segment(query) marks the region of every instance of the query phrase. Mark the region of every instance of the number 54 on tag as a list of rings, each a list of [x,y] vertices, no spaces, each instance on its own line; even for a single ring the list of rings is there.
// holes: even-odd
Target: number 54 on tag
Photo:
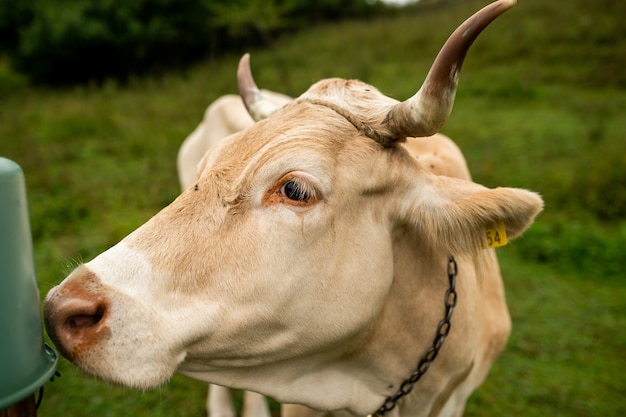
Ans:
[[[504,246],[508,243],[508,239],[506,233],[506,229],[503,221],[501,220],[495,227],[486,229],[486,243],[488,247],[493,248]]]

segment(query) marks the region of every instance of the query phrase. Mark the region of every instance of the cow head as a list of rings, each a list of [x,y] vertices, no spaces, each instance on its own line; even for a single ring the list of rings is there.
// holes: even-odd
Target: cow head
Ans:
[[[84,370],[103,379],[134,387],[150,387],[164,382],[176,371],[215,383],[260,391],[286,402],[299,402],[326,409],[346,408],[361,413],[376,409],[384,397],[396,389],[388,382],[408,371],[405,359],[389,359],[377,341],[381,333],[394,337],[390,329],[402,330],[401,336],[431,339],[433,327],[423,323],[441,315],[439,311],[420,312],[414,301],[442,297],[430,290],[437,287],[449,253],[458,256],[467,286],[483,280],[474,263],[487,252],[482,248],[485,229],[503,221],[510,239],[522,234],[542,207],[542,200],[533,192],[509,188],[489,189],[471,182],[432,174],[397,144],[407,136],[429,135],[438,129],[450,112],[459,69],[467,48],[485,25],[512,4],[502,0],[482,10],[455,32],[440,54],[418,95],[400,104],[363,82],[338,79],[322,80],[285,108],[269,110],[258,100],[247,101],[255,114],[266,117],[247,130],[227,138],[206,154],[200,166],[198,181],[167,207],[112,248],[79,267],[47,295],[44,308],[47,330],[62,354]],[[243,96],[257,97],[244,57],[240,70]],[[385,371],[376,362],[386,357]]]

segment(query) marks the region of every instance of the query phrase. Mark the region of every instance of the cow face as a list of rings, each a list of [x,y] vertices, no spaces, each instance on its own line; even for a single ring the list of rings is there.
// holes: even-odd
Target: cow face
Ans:
[[[47,296],[46,308],[50,333],[65,355],[89,372],[127,385],[144,386],[161,383],[185,360],[200,356],[209,366],[235,360],[240,366],[303,355],[320,348],[344,341],[351,334],[359,334],[380,309],[393,274],[389,219],[380,205],[392,180],[375,181],[388,163],[378,144],[360,136],[350,124],[326,108],[307,104],[285,109],[284,114],[259,123],[245,133],[231,137],[206,155],[198,182],[157,215],[117,245],[77,270]],[[309,117],[327,119],[323,127],[300,125]],[[353,185],[351,179],[367,179]]]

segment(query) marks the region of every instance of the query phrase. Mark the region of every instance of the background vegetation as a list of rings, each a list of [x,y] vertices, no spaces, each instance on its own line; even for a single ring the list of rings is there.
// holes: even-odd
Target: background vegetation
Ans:
[[[492,187],[500,185],[524,187],[543,193],[547,209],[522,239],[499,251],[514,327],[509,345],[478,392],[470,400],[467,416],[621,416],[625,414],[626,285],[622,266],[626,244],[626,154],[625,149],[626,67],[626,2],[571,0],[566,4],[541,0],[519,0],[518,5],[494,23],[476,42],[466,61],[454,112],[444,131],[463,148],[476,181]],[[221,94],[235,92],[236,56],[226,53],[222,57],[151,77],[131,77],[124,83],[108,78],[97,84],[61,89],[33,87],[5,61],[0,67],[0,154],[18,162],[26,172],[36,261],[42,296],[64,277],[75,261],[90,259],[126,235],[175,198],[179,191],[174,162],[179,145],[200,120],[206,105]],[[349,21],[320,24],[278,38],[267,47],[252,48],[252,63],[257,82],[262,86],[297,96],[319,78],[334,76],[363,79],[400,100],[412,95],[422,81],[435,54],[450,32],[486,0],[460,0],[412,8],[398,15],[375,15]],[[203,415],[206,385],[178,376],[158,390],[139,392],[112,387],[84,375],[63,359],[59,366],[63,376],[48,385],[39,416]]]
[[[33,82],[51,84],[98,83],[107,78],[125,79],[134,75],[161,73],[165,70],[181,67],[208,55],[215,56],[239,47],[269,43],[275,35],[323,21],[351,16],[362,16],[384,8],[380,2],[359,0],[320,0],[313,2],[302,0],[186,0],[183,6],[178,0],[74,0],[70,2],[59,0],[0,0],[0,50],[10,57],[15,67]]]

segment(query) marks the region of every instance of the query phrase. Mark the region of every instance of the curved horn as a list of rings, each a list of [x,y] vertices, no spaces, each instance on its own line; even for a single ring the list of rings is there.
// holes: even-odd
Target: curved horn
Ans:
[[[238,66],[237,77],[239,93],[248,112],[255,121],[259,121],[268,117],[279,108],[264,97],[258,88],[253,78],[250,67],[250,56],[247,52],[241,58]]]
[[[383,121],[383,125],[397,138],[430,136],[438,131],[448,119],[452,110],[456,92],[460,70],[467,52],[474,41],[486,26],[516,3],[516,0],[500,0],[489,5],[477,12],[454,31],[442,48],[436,58],[422,86],[414,96],[392,107]]]

